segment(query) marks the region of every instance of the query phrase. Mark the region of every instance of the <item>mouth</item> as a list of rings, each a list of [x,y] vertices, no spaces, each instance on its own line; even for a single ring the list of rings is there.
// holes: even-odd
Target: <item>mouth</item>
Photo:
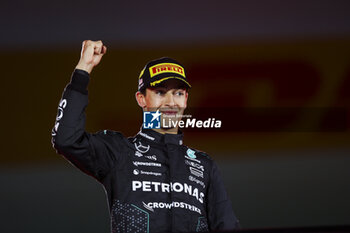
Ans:
[[[167,115],[175,115],[179,112],[177,111],[172,110],[169,110],[165,111],[161,111],[162,114]]]

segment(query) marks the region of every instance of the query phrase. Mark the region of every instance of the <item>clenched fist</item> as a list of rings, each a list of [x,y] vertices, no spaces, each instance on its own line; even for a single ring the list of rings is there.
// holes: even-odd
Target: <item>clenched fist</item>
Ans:
[[[92,69],[97,65],[98,65],[102,57],[106,52],[107,51],[107,47],[103,45],[102,41],[101,40],[97,41],[85,40],[82,44],[81,56],[79,61],[75,69],[79,69],[87,71],[89,73],[91,73]]]

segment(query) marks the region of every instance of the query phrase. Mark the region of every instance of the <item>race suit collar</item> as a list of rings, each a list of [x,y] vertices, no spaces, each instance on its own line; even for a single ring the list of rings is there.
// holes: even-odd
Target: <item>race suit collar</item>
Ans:
[[[179,129],[178,134],[162,134],[155,131],[151,129],[145,129],[141,127],[141,129],[138,135],[142,136],[142,137],[154,142],[158,143],[162,143],[166,144],[171,143],[169,144],[182,145],[183,143],[183,134]]]

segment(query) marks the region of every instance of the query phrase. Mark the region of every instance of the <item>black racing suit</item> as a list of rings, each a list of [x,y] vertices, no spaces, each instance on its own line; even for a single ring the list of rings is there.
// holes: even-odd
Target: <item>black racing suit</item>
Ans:
[[[190,148],[182,144],[182,133],[176,134],[161,134],[149,129],[143,129],[134,137],[127,138],[118,132],[106,130],[92,134],[85,131],[85,109],[88,103],[87,87],[89,79],[88,73],[81,70],[75,70],[70,83],[65,89],[61,100],[55,125],[52,131],[52,141],[55,149],[78,168],[97,179],[105,188],[109,204],[112,232],[197,232],[223,229],[227,230],[238,228],[239,224],[234,214],[217,167],[213,160],[204,153]]]

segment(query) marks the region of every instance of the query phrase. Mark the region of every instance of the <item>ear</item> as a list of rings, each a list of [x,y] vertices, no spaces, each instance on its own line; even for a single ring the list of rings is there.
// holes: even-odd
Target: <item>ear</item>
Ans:
[[[145,97],[141,92],[137,91],[135,94],[136,99],[139,106],[143,109],[147,106],[146,105]]]

